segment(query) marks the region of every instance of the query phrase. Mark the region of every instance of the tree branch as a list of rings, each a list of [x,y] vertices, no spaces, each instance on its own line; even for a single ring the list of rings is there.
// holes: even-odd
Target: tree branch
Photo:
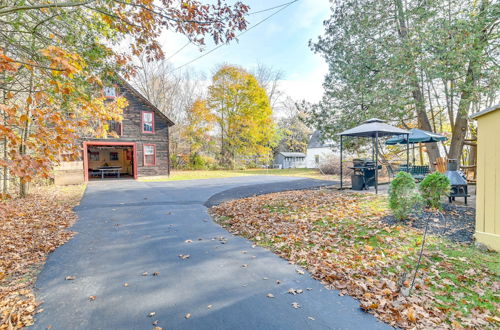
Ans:
[[[11,7],[8,7],[4,9],[0,9],[0,16],[15,12],[22,11],[39,9],[50,8],[57,8],[72,7],[83,6],[96,1],[97,0],[88,0],[86,1],[72,1],[61,3],[52,3],[36,5]]]

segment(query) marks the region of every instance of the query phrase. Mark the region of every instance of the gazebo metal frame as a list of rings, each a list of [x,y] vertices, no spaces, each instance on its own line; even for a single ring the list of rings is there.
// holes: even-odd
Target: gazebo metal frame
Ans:
[[[378,195],[378,143],[379,137],[399,135],[406,135],[407,146],[406,150],[407,158],[407,165],[409,168],[409,138],[410,132],[388,124],[383,120],[376,118],[371,118],[358,126],[347,130],[338,134],[340,137],[340,189],[343,189],[343,169],[342,165],[343,161],[343,136],[360,137],[372,137],[372,155],[374,155],[375,161],[375,190]]]

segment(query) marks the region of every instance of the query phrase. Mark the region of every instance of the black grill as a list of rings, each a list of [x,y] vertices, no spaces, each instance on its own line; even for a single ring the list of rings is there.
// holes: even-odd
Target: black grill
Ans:
[[[371,186],[375,186],[375,163],[373,160],[363,159],[353,159],[353,167],[348,167],[353,170],[353,174],[351,176],[352,190],[360,190],[367,189]],[[381,167],[379,164],[379,170]]]
[[[467,204],[468,190],[467,182],[463,174],[458,171],[458,161],[455,159],[449,159],[448,161],[447,170],[444,174],[449,178],[451,186],[451,191],[449,195],[449,201],[450,203],[455,200],[456,197],[464,197],[465,204]]]

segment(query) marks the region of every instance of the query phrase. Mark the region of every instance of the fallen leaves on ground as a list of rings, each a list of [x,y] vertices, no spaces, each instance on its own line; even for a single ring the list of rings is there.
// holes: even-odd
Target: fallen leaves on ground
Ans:
[[[219,223],[235,234],[249,238],[257,244],[270,249],[280,256],[308,270],[313,277],[320,280],[329,287],[338,289],[340,295],[350,295],[359,300],[361,308],[393,326],[404,328],[454,328],[458,326],[474,328],[498,327],[500,299],[498,293],[500,288],[498,262],[498,254],[485,253],[432,236],[428,237],[415,287],[410,295],[401,293],[408,292],[422,242],[422,232],[403,224],[389,225],[379,220],[388,213],[386,203],[383,197],[367,194],[321,190],[284,192],[231,201],[212,208],[211,212]],[[298,267],[296,273],[305,274]]]
[[[37,275],[46,259],[47,255],[72,237],[73,233],[65,229],[73,224],[76,219],[76,215],[72,210],[79,202],[84,190],[84,186],[52,187],[35,188],[33,193],[24,199],[14,199],[0,202],[0,329],[18,329],[33,324],[33,316],[39,304],[36,300],[32,290]],[[69,275],[65,278],[72,281],[74,276]]]

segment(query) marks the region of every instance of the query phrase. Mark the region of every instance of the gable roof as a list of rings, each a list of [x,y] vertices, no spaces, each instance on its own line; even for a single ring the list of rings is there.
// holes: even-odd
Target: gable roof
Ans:
[[[172,126],[176,124],[171,120],[154,105],[145,97],[122,77],[119,75],[117,75],[118,79],[118,84],[119,84],[126,89],[143,102],[151,109],[167,121],[168,126]]]
[[[330,141],[323,141],[321,132],[318,130],[316,130],[311,136],[308,145],[307,149],[314,148],[328,148],[331,146],[332,142]]]
[[[479,117],[489,113],[497,110],[500,109],[500,104],[497,104],[493,106],[485,109],[470,116],[471,119],[475,119]]]
[[[278,153],[286,157],[295,157],[304,158],[307,156],[303,153],[299,152],[280,152]]]

